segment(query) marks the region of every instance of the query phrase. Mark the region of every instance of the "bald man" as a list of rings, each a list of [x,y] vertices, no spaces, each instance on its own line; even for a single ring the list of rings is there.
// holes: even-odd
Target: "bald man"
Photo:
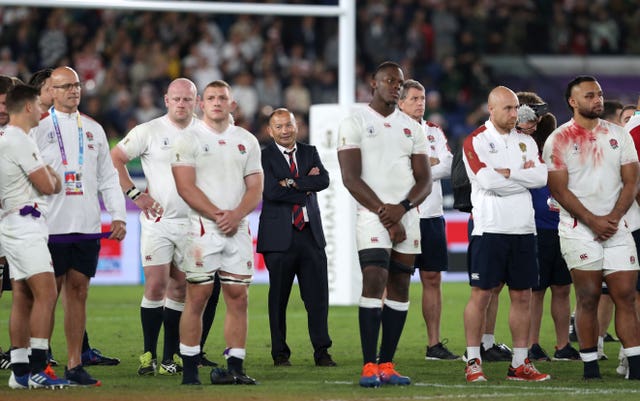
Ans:
[[[202,123],[194,117],[194,110],[199,99],[195,84],[188,79],[179,78],[171,82],[164,97],[167,113],[160,117],[136,126],[127,135],[111,152],[112,158],[119,175],[121,190],[141,209],[141,257],[145,278],[145,286],[140,308],[144,347],[138,370],[138,375],[153,375],[157,372],[162,375],[174,375],[182,372],[182,361],[179,355],[179,324],[184,305],[186,280],[184,273],[178,269],[188,230],[188,216],[189,207],[178,194],[171,170],[171,151],[174,141],[187,130]],[[144,174],[147,181],[147,191],[142,191],[135,187],[125,164],[136,157],[141,157]],[[164,344],[163,357],[158,369],[156,351],[160,329],[164,325]],[[219,294],[219,283],[216,290]]]
[[[482,369],[480,350],[484,316],[491,297],[492,291],[504,283],[508,286],[511,302],[509,323],[512,335],[513,353],[511,365],[508,370],[507,379],[521,381],[542,381],[550,379],[550,375],[539,372],[527,358],[530,311],[531,288],[538,284],[534,212],[529,188],[538,188],[546,185],[547,167],[539,161],[537,144],[533,138],[515,129],[519,104],[516,94],[508,88],[500,86],[492,90],[488,98],[489,119],[466,138],[463,145],[463,159],[472,187],[471,199],[473,206],[474,226],[468,251],[470,260],[469,272],[471,295],[464,312],[464,318],[468,360],[466,370],[466,380],[470,382],[487,381]]]
[[[96,273],[101,237],[122,241],[126,233],[126,218],[125,201],[120,189],[117,172],[113,166],[105,132],[98,123],[78,111],[82,86],[75,71],[69,67],[58,67],[51,73],[51,86],[53,105],[37,127],[29,133],[35,140],[45,163],[50,165],[63,179],[63,191],[51,197],[47,222],[49,230],[49,245],[59,292],[64,286],[65,332],[67,343],[68,361],[65,370],[65,378],[75,384],[85,386],[99,386],[101,382],[93,378],[83,367],[81,353],[86,320],[86,304],[90,280]],[[99,195],[112,219],[109,232],[101,234],[101,217]]]

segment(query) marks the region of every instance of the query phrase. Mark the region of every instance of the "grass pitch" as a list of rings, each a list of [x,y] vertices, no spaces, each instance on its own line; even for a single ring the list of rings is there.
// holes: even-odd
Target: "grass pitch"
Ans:
[[[464,399],[511,400],[562,400],[573,399],[606,401],[637,400],[640,396],[638,383],[624,380],[616,374],[618,343],[605,343],[605,350],[610,359],[601,363],[602,381],[585,383],[581,378],[582,364],[578,362],[540,362],[536,364],[539,370],[552,374],[552,381],[537,383],[516,383],[505,381],[508,362],[484,364],[489,383],[466,384],[463,372],[464,366],[461,361],[425,361],[426,331],[420,308],[420,284],[413,284],[411,290],[411,305],[407,322],[395,359],[397,370],[413,379],[413,385],[405,387],[359,388],[358,381],[362,363],[358,328],[357,307],[331,307],[329,316],[330,330],[334,344],[330,351],[339,366],[335,368],[314,367],[313,354],[306,328],[306,315],[296,286],[293,291],[288,313],[288,341],[292,350],[291,367],[272,367],[267,308],[267,285],[253,285],[250,290],[250,320],[246,369],[248,374],[260,381],[258,386],[208,386],[209,369],[201,369],[200,376],[203,385],[197,388],[180,386],[180,377],[138,377],[136,372],[142,348],[139,308],[142,287],[92,287],[90,292],[88,329],[92,346],[111,356],[118,356],[122,361],[118,367],[89,367],[90,374],[104,382],[100,388],[74,388],[62,390],[10,390],[7,385],[10,371],[0,371],[0,401],[27,400],[133,400],[142,401],[181,400],[276,400],[280,401],[307,400],[443,400]],[[448,347],[459,355],[465,350],[462,314],[470,290],[467,283],[443,283],[443,299],[442,336],[449,339]],[[205,350],[211,359],[222,363],[224,302],[220,303],[215,322]],[[59,306],[53,342],[54,355],[59,362],[66,363],[66,353],[62,323],[63,311]],[[503,290],[497,330],[497,340],[511,345],[507,323],[508,294]],[[6,292],[0,300],[0,343],[5,349],[9,345],[7,325],[11,294]],[[555,341],[552,323],[547,311],[542,325],[541,344],[548,352],[552,352]],[[161,355],[162,339],[158,351]],[[59,375],[64,369],[57,367]]]

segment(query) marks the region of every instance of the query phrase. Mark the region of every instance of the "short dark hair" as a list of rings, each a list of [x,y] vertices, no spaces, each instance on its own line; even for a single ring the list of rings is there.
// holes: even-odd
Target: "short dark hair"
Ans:
[[[3,94],[7,94],[11,88],[15,85],[14,81],[10,76],[4,75],[0,75],[0,95]]]
[[[568,83],[565,93],[565,101],[571,112],[573,112],[573,109],[569,103],[569,99],[571,96],[572,89],[576,86],[584,82],[597,82],[596,78],[592,76],[588,75],[582,75],[576,77]]]
[[[8,114],[16,114],[21,112],[27,102],[31,102],[36,100],[39,95],[40,91],[38,88],[29,85],[23,84],[17,84],[7,93],[6,100],[6,106]]]
[[[402,68],[398,63],[391,61],[385,61],[383,62],[377,66],[372,75],[372,78],[376,79],[375,78],[379,71],[389,68],[396,68],[402,70]]]
[[[616,121],[620,114],[616,112],[622,109],[623,105],[620,101],[616,100],[605,100],[603,106],[603,110],[602,114],[600,118],[608,121],[611,117],[615,117]]]
[[[30,85],[39,89],[41,89],[47,79],[50,78],[53,71],[53,69],[49,68],[45,68],[38,71],[32,75],[28,83]]]

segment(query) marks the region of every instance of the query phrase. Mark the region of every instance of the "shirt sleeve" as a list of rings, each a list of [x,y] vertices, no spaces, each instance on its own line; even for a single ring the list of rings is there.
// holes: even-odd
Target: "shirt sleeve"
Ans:
[[[544,145],[542,155],[544,161],[547,167],[548,171],[556,171],[567,170],[565,158],[565,150],[559,145],[561,141],[558,140],[560,134],[553,134],[546,140]]]
[[[453,156],[448,146],[446,136],[440,127],[434,129],[436,139],[435,148],[435,156],[440,160],[439,164],[431,167],[432,177],[433,181],[451,177],[451,171]]]
[[[261,173],[263,170],[261,160],[261,152],[259,144],[256,137],[249,133],[249,137],[247,145],[248,148],[247,153],[247,162],[245,166],[244,176],[246,176],[257,173]]]
[[[338,151],[345,149],[349,149],[360,148],[361,144],[362,132],[362,128],[358,122],[355,116],[350,116],[341,122],[339,127],[338,138]]]
[[[135,159],[145,153],[148,148],[148,131],[143,128],[147,125],[138,125],[131,130],[117,145],[123,150],[129,160]]]
[[[621,149],[621,165],[636,162],[638,161],[638,155],[634,143],[633,139],[628,132],[624,131],[621,136],[621,141],[622,143],[620,147]]]
[[[16,164],[28,175],[45,165],[36,144],[33,140],[25,135],[24,138],[20,137],[20,141],[14,148],[12,152],[14,156]]]

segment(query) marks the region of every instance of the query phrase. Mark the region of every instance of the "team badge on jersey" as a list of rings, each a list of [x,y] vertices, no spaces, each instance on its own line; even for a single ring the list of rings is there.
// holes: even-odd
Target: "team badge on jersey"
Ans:
[[[524,142],[520,142],[519,145],[520,150],[524,153],[526,152],[527,148],[526,144]]]
[[[619,146],[617,140],[615,138],[611,138],[613,139],[610,139],[609,143],[612,149],[616,150]]]
[[[86,134],[87,139],[88,141],[92,141],[94,140],[94,136],[91,132],[87,131]]]
[[[239,150],[241,154],[246,154],[246,149],[244,145],[242,144],[238,144],[238,150]]]
[[[435,143],[435,137],[432,135],[428,135],[427,137],[428,141],[433,143],[434,141]]]
[[[411,130],[407,128],[404,128],[403,130],[404,134],[407,138],[411,138],[412,134]]]

